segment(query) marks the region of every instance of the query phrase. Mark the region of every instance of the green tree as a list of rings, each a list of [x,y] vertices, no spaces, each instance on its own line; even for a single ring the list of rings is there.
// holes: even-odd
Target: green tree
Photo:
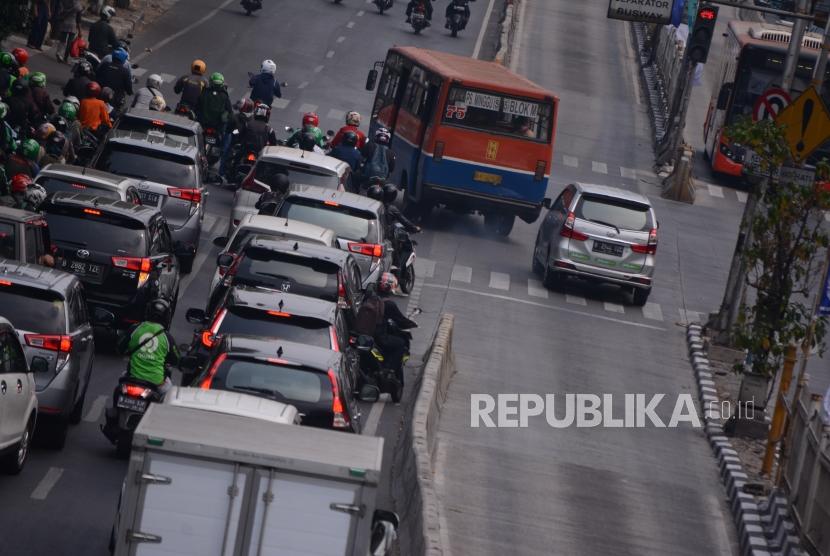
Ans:
[[[24,26],[27,20],[29,12],[29,0],[2,0],[0,3],[0,42],[4,41],[14,32],[21,30]]]
[[[734,123],[728,132],[730,139],[755,151],[760,157],[762,170],[771,172],[771,178],[760,181],[757,193],[760,197],[751,227],[751,238],[744,255],[748,270],[745,284],[755,294],[754,304],[744,305],[734,331],[737,346],[748,351],[748,370],[744,364],[737,364],[737,370],[772,377],[781,366],[786,346],[803,342],[813,319],[813,293],[810,286],[815,284],[828,243],[828,236],[823,230],[823,210],[830,207],[830,192],[820,184],[830,179],[830,166],[825,158],[817,164],[817,183],[801,184],[779,178],[777,170],[791,159],[783,128],[770,121],[753,122],[747,119]],[[812,343],[823,349],[823,338],[826,328],[826,317],[816,320]]]

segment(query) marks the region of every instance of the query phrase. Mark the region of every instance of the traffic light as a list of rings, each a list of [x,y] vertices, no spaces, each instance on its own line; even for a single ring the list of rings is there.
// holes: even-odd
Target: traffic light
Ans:
[[[687,46],[690,60],[696,63],[705,63],[707,59],[710,46],[714,34],[718,11],[718,6],[702,5],[698,7],[694,26],[691,32]]]

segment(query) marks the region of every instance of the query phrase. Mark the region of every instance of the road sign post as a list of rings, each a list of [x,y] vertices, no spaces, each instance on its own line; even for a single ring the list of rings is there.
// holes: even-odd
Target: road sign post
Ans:
[[[766,119],[774,120],[781,111],[789,105],[792,101],[788,92],[780,88],[773,87],[768,89],[758,98],[753,106],[752,117],[753,121],[760,121]]]
[[[801,163],[820,146],[830,138],[830,112],[819,95],[815,87],[811,86],[805,91],[787,107],[781,111],[775,121],[786,128],[786,137],[793,160],[797,163]]]

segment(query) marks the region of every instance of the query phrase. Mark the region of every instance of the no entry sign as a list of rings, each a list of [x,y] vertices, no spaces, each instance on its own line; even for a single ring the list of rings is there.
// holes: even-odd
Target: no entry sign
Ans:
[[[765,119],[774,120],[783,109],[791,103],[791,97],[785,90],[778,88],[770,88],[761,95],[756,101],[753,107],[752,115],[753,121],[757,122]]]

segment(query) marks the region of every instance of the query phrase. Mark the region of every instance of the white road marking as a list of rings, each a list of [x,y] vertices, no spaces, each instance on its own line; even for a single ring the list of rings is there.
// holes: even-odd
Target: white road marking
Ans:
[[[345,41],[346,39],[346,37],[344,36],[339,36],[336,41],[337,43],[341,43]]]
[[[159,75],[164,83],[172,83],[176,81],[177,77],[174,75],[166,73],[163,73]]]
[[[379,401],[372,404],[367,418],[361,432],[365,436],[375,436],[380,420],[381,415],[386,405],[386,397],[382,397]]]
[[[353,21],[349,21],[346,25],[346,26],[348,29],[352,29],[355,25],[355,22]]]
[[[416,276],[421,276],[425,278],[433,278],[436,264],[435,261],[423,258],[416,258],[414,262]]]
[[[149,70],[146,68],[140,67],[132,70],[133,75],[137,77],[140,77],[144,75]]]
[[[283,98],[275,98],[272,103],[272,108],[283,109],[284,109],[290,104],[291,100]]]
[[[327,115],[329,119],[339,120],[343,120],[345,116],[345,112],[340,110],[334,109],[330,109]]]
[[[584,297],[571,295],[566,293],[565,298],[567,303],[576,305],[585,306],[587,305],[587,301]]]
[[[605,163],[594,161],[592,161],[592,171],[595,172],[599,173],[606,174],[608,173],[607,166]]]
[[[560,306],[552,305],[515,297],[464,288],[433,283],[425,283],[423,286],[435,289],[442,289],[495,299],[547,309],[551,311],[582,316],[589,318],[611,322],[634,327],[654,330],[659,331],[667,331],[662,327],[641,323],[629,321],[603,315],[581,311]]]
[[[454,265],[452,270],[451,279],[453,281],[457,281],[467,283],[471,283],[472,272],[472,268],[467,266],[458,265]]]
[[[505,273],[495,272],[491,272],[490,276],[489,287],[494,289],[503,290],[509,290],[510,286],[510,275]]]
[[[325,66],[324,65],[320,65],[316,67],[315,66],[314,71],[316,73],[321,73]]]
[[[663,317],[661,308],[659,304],[651,302],[647,302],[642,308],[642,311],[645,318],[652,320],[662,321]]]
[[[622,167],[620,167],[620,172],[622,177],[624,178],[633,179],[637,179],[637,175],[636,170],[628,168]]]
[[[85,422],[98,422],[109,398],[107,395],[100,395],[92,403],[83,419]]]
[[[697,322],[702,323],[701,317],[701,313],[696,311],[686,310],[682,308],[678,309],[680,315],[681,321],[688,323]]]
[[[737,198],[740,203],[746,203],[748,198],[748,194],[744,192],[738,191],[736,191]]]
[[[318,108],[318,106],[314,104],[304,103],[297,109],[298,112],[305,113],[312,112],[316,112]]]
[[[362,17],[365,13],[365,11],[361,10],[356,13],[357,17]]]
[[[39,500],[45,500],[52,489],[58,481],[64,472],[64,468],[54,467],[50,467],[46,474],[33,491],[30,496],[32,499]]]
[[[335,53],[335,51],[333,50],[329,50],[326,54],[326,58],[330,59],[334,57]]]
[[[578,158],[573,156],[565,155],[563,157],[563,163],[565,166],[577,168],[578,166]]]
[[[608,302],[604,302],[603,305],[605,310],[611,312],[622,314],[626,312],[622,305]]]
[[[303,89],[306,88],[309,84],[309,82],[305,81],[296,87],[299,89]]]
[[[533,279],[528,279],[528,295],[541,298],[547,299],[549,296],[549,292],[539,280]]]
[[[475,59],[479,57],[484,38],[492,12],[494,4],[494,0],[490,0],[485,13],[481,28],[476,41],[473,52],[471,57]]]
[[[711,184],[707,184],[707,188],[710,195],[714,197],[720,198],[724,198],[723,190],[722,187]]]

